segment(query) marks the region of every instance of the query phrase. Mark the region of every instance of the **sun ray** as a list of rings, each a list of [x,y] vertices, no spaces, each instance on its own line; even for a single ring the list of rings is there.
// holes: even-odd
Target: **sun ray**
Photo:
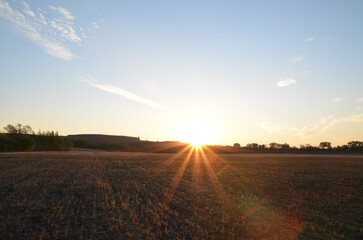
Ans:
[[[219,155],[215,153],[212,149],[207,146],[203,146],[207,151],[208,149],[208,153],[209,151],[213,156],[222,161],[228,165],[229,165],[229,163]]]
[[[200,186],[201,178],[201,169],[200,164],[201,166],[200,157],[200,147],[196,147],[195,150],[194,155],[193,172],[193,181],[195,185],[195,187],[199,187]]]
[[[228,210],[232,210],[232,206],[227,195],[224,190],[223,187],[219,181],[213,170],[209,160],[204,151],[202,147],[201,146],[200,150],[204,165],[206,166],[207,172],[208,175],[211,181],[215,191],[222,205],[222,207],[226,207]]]
[[[188,145],[180,151],[177,153],[173,155],[173,156],[163,163],[165,168],[166,167],[167,167],[174,162],[177,158],[188,150],[192,148],[193,148],[193,146],[189,144],[190,145]]]
[[[188,164],[193,152],[195,149],[195,147],[192,147],[189,151],[184,161],[178,170],[178,171],[174,177],[167,190],[165,195],[165,199],[167,203],[170,203],[179,184],[184,174],[184,172]]]
[[[225,165],[219,170],[218,170],[216,174],[217,176],[224,172],[224,170],[229,166]]]
[[[220,155],[215,153],[211,148],[207,146],[203,146],[203,148],[205,148],[212,156],[221,161],[225,164],[225,166],[217,172],[217,175],[219,175],[223,172],[228,169],[235,169],[230,163],[221,156]]]
[[[166,169],[179,157],[183,154],[189,149],[193,148],[193,146],[189,144],[190,145],[188,145],[180,151],[179,152],[174,154],[169,158],[161,163],[160,167],[158,169],[155,174],[159,174]]]

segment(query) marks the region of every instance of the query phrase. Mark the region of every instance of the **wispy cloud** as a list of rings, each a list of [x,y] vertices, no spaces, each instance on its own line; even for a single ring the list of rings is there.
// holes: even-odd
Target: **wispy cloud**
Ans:
[[[311,41],[315,40],[315,37],[313,36],[311,37],[310,37],[304,40],[307,41]]]
[[[358,99],[357,98],[357,102],[361,103],[362,101],[363,103],[363,97],[362,97]]]
[[[344,118],[344,121],[359,123],[363,123],[363,113],[359,114],[354,114]]]
[[[291,77],[292,78],[285,79],[287,80],[282,80],[276,83],[278,87],[284,87],[288,86],[292,84],[295,84],[297,82],[296,79],[295,79]]]
[[[262,128],[269,132],[274,133],[279,133],[281,130],[282,129],[280,125],[275,125],[270,123],[266,121],[262,121],[264,122],[260,122],[258,125]]]
[[[312,136],[321,134],[336,125],[342,122],[363,123],[363,113],[354,113],[350,115],[345,117],[339,117],[337,118],[332,115],[330,116],[323,117],[317,122],[313,124],[306,125],[302,127],[290,126],[284,126],[277,124],[273,124],[269,122],[265,121],[257,124],[262,128],[269,132],[274,133],[279,133],[284,130],[289,131],[298,136],[305,138]]]
[[[286,129],[287,129],[294,132],[298,135],[305,138],[306,137],[320,134],[324,132],[328,129],[340,122],[341,122],[341,119],[337,118],[332,117],[334,116],[326,116],[328,117],[324,117],[320,118],[319,122],[315,123],[316,124],[307,125],[300,128],[292,127],[286,127]]]
[[[338,103],[347,101],[347,99],[339,97],[337,97],[333,99],[333,102]]]
[[[7,2],[0,0],[0,18],[1,18],[11,23],[17,31],[45,50],[49,54],[53,56],[67,61],[72,59],[76,56],[68,49],[67,44],[73,42],[81,43],[82,39],[77,33],[74,26],[74,18],[68,10],[61,7],[49,6],[47,7],[52,11],[43,11],[38,7],[34,12],[27,2],[23,1],[17,5],[12,1],[12,6]]]
[[[70,12],[68,10],[61,7],[49,6],[50,9],[57,11],[62,15],[64,19],[70,20],[74,20],[74,18]]]
[[[161,106],[155,102],[149,99],[141,97],[135,94],[116,86],[110,84],[104,83],[102,83],[96,80],[91,77],[81,77],[80,76],[79,81],[87,84],[91,86],[99,89],[104,91],[119,95],[131,100],[145,104],[146,104],[155,108],[161,108]]]
[[[22,4],[24,7],[22,10],[24,13],[32,17],[35,17],[35,13],[31,10],[30,11],[30,7],[28,3],[24,1],[23,0]]]
[[[297,57],[287,58],[286,59],[292,63],[296,63],[301,62],[304,60],[304,55],[301,55]]]

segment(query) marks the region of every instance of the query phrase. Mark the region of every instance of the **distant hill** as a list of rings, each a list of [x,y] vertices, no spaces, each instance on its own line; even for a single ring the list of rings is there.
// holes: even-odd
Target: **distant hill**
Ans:
[[[89,142],[95,145],[99,145],[100,143],[105,141],[113,143],[119,143],[126,144],[131,146],[136,145],[140,142],[140,138],[136,137],[124,136],[111,135],[95,134],[78,134],[76,135],[69,135],[67,136],[73,140],[84,140]]]
[[[99,146],[101,142],[121,143],[130,146],[130,151],[137,152],[157,152],[172,153],[179,152],[185,148],[187,144],[174,141],[142,141],[139,137],[123,136],[112,135],[94,134],[78,134],[76,135],[67,135],[72,140],[83,140],[88,142],[94,145]]]
[[[148,141],[140,141],[135,145],[131,146],[131,147],[130,151],[137,152],[142,152],[161,153],[177,153],[182,151],[190,144],[173,141],[154,142]]]

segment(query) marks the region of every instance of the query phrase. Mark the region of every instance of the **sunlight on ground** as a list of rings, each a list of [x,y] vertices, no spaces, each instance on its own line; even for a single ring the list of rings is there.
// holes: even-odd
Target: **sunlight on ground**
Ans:
[[[273,239],[280,239],[281,235],[278,233],[283,232],[282,236],[286,239],[296,239],[305,227],[305,223],[296,218],[289,216],[268,204],[271,194],[268,194],[263,198],[256,202],[251,206],[243,210],[234,203],[229,197],[218,178],[228,167],[229,163],[220,156],[207,147],[197,143],[199,143],[200,138],[196,135],[191,134],[190,137],[195,136],[194,141],[187,147],[182,150],[168,161],[167,162],[164,167],[166,168],[183,153],[187,153],[183,162],[174,176],[165,194],[165,202],[169,205],[173,199],[175,193],[183,177],[190,160],[194,161],[193,168],[193,183],[199,187],[200,187],[201,173],[200,169],[203,164],[207,174],[221,205],[219,206],[231,216],[236,215],[235,221],[243,224],[247,221],[251,229],[251,236],[255,239],[264,239],[273,237]],[[219,161],[225,163],[222,168],[215,172],[212,166],[212,162]],[[265,225],[266,229],[263,233],[258,229]],[[200,130],[194,125],[189,129]],[[208,156],[205,152],[206,149],[209,153]],[[242,205],[248,205],[248,201]]]

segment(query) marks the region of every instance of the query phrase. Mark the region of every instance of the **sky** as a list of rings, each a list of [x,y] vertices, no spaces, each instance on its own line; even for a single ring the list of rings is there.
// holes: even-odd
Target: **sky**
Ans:
[[[227,145],[252,143],[267,144],[271,142],[286,143],[296,146],[307,143],[317,145],[323,141],[330,141],[333,146],[345,144],[352,140],[363,141],[363,1],[308,0],[304,1],[111,1],[45,1],[26,1],[0,0],[0,127],[18,123],[32,126],[33,130],[54,130],[63,135],[87,133],[138,136],[144,140],[183,140],[184,134],[200,130],[208,135],[207,143]]]

